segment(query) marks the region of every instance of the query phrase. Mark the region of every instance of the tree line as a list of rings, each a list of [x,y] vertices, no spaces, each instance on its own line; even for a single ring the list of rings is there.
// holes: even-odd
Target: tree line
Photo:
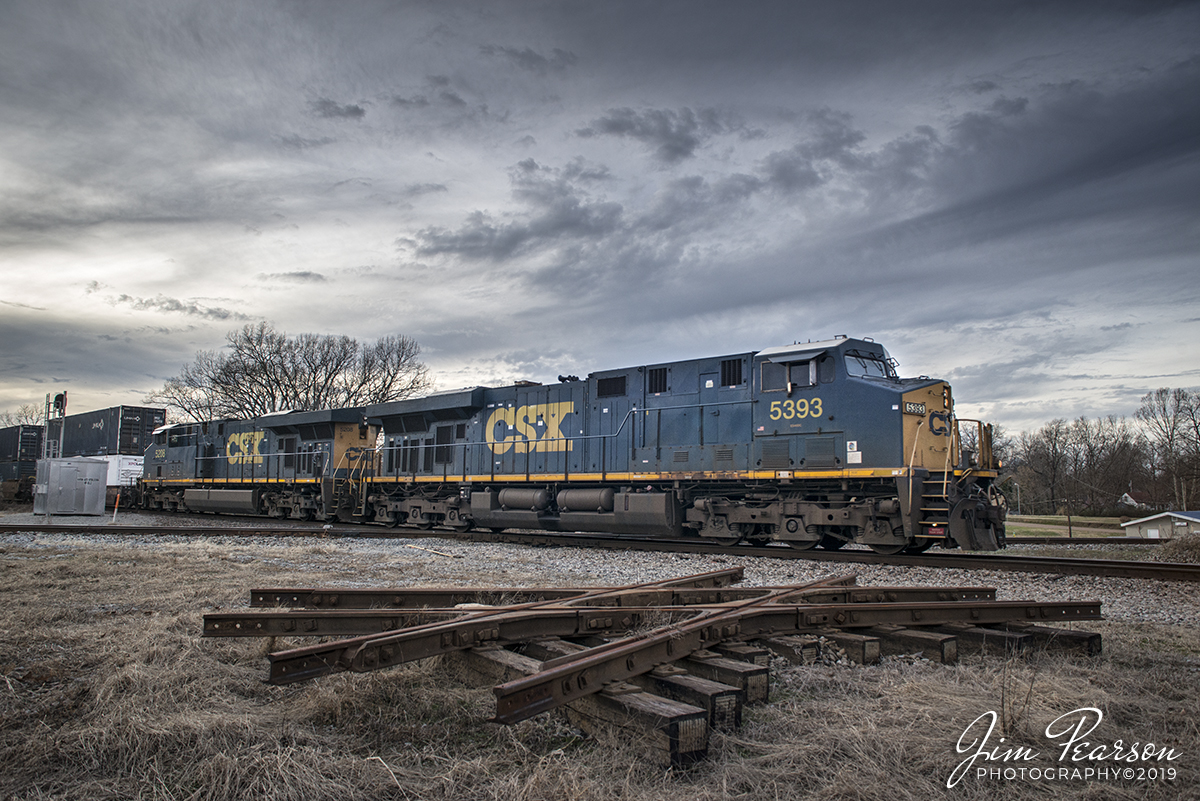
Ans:
[[[1010,437],[997,426],[993,434],[994,450],[1004,465],[1000,485],[1009,497],[1011,511],[1045,514],[1072,513],[1094,515],[1130,513],[1120,502],[1126,494],[1155,508],[1200,509],[1200,392],[1162,387],[1145,395],[1131,421],[1117,416],[1052,420],[1037,430]],[[302,411],[370,405],[419,396],[433,385],[416,340],[396,334],[363,344],[348,336],[308,334],[288,336],[264,321],[228,333],[225,349],[203,352],[144,401],[168,408],[168,419],[179,421],[253,417],[286,410]],[[14,412],[0,412],[0,426],[42,422],[42,409],[27,404]]]
[[[227,334],[227,346],[220,351],[200,351],[192,364],[184,366],[179,375],[167,380],[162,388],[146,397],[145,402],[166,406],[169,419],[199,421],[223,418],[250,418],[273,412],[342,408],[385,403],[426,393],[432,384],[427,367],[419,361],[420,347],[416,341],[406,336],[385,336],[372,343],[362,343],[348,336],[304,334],[291,337],[275,329],[269,322],[258,322]]]
[[[201,351],[177,376],[167,379],[162,388],[144,397],[144,403],[166,407],[168,421],[180,422],[230,418],[247,419],[274,412],[344,408],[391,402],[424,394],[433,387],[428,368],[419,360],[420,345],[408,336],[389,335],[372,342],[361,342],[349,336],[309,334],[289,336],[264,321],[227,333],[226,346],[219,351]],[[44,423],[44,410],[35,404],[24,404],[15,411],[0,411],[0,427]]]
[[[1129,515],[1131,510],[1120,502],[1126,495],[1154,509],[1186,510],[1200,508],[1200,393],[1183,389],[1161,388],[1143,396],[1132,420],[1111,416],[1089,419],[1083,416],[1071,422],[1061,418],[1050,421],[1036,431],[1010,437],[1001,432],[995,436],[998,452],[1004,463],[1001,485],[1009,497],[1010,512],[1018,510],[1027,514]]]

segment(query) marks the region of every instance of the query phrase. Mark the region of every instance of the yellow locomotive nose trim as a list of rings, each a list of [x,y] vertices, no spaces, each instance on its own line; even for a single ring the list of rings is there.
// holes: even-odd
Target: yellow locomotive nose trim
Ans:
[[[906,468],[920,468],[940,472],[951,470],[951,450],[953,435],[951,418],[953,407],[950,386],[944,382],[938,382],[928,386],[905,393],[902,397],[900,407]]]

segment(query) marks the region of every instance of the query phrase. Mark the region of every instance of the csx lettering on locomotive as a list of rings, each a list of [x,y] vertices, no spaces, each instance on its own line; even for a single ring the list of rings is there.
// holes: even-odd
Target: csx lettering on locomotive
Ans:
[[[523,406],[516,408],[503,407],[495,409],[489,417],[486,426],[486,440],[493,453],[500,455],[512,449],[517,453],[542,452],[568,452],[572,450],[572,445],[561,428],[567,415],[575,413],[574,402],[567,401]]]
[[[226,449],[227,457],[230,464],[258,464],[262,462],[261,450],[266,434],[262,431],[251,431],[230,435]]]

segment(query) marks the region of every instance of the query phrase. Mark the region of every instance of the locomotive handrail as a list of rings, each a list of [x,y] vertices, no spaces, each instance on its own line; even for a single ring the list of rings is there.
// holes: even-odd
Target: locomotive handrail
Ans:
[[[523,444],[561,442],[571,442],[598,439],[602,441],[619,436],[627,423],[640,408],[634,404],[629,410],[615,432],[590,435],[539,438],[538,440],[519,440]],[[427,448],[463,448],[464,478],[467,474],[467,449],[474,447],[490,447],[495,443],[484,441],[453,443],[449,445],[425,444],[417,444],[413,446],[422,456]],[[443,479],[449,479],[448,466],[454,462],[443,462]],[[372,449],[378,453],[388,450],[389,446],[385,444]],[[415,479],[419,471],[410,469],[402,472],[410,475]],[[606,473],[607,469],[602,454],[601,467],[602,475]],[[389,448],[394,451],[399,450],[400,446],[393,444]],[[530,471],[527,459],[526,468],[526,478],[528,479]],[[569,459],[563,473],[569,474]],[[491,473],[494,480],[495,471],[493,462]],[[396,477],[400,476],[402,471],[396,470]],[[513,439],[513,444],[519,442]],[[431,471],[435,476],[437,471]]]
[[[607,440],[614,440],[622,434],[625,428],[638,412],[663,411],[686,409],[701,409],[719,406],[742,405],[752,405],[758,402],[754,397],[739,400],[663,406],[632,405],[614,432],[540,438],[536,440],[512,440],[513,444],[531,445],[537,443],[601,441],[600,473],[603,481],[607,474]],[[423,456],[427,448],[450,448],[463,451],[463,464],[462,475],[465,479],[468,474],[468,457],[472,448],[489,448],[495,444],[486,440],[437,445],[418,442],[409,446]],[[394,443],[382,444],[370,449],[382,458],[386,452],[399,452],[405,445]],[[395,470],[394,477],[408,476],[414,479],[427,471],[411,468],[407,470]],[[459,472],[450,473],[451,461],[442,463],[442,479],[448,480]],[[565,476],[570,474],[570,460],[566,459],[563,472]],[[532,472],[527,459],[526,468],[526,479]],[[493,462],[488,472],[495,478],[495,466]],[[428,474],[438,475],[435,468]]]
[[[682,409],[705,409],[717,406],[752,405],[759,402],[757,398],[743,398],[738,401],[718,401],[711,403],[690,403],[666,406],[631,405],[614,432],[595,434],[580,434],[565,436],[548,436],[534,440],[509,440],[515,445],[532,445],[536,442],[582,442],[592,440],[601,440],[600,467],[601,481],[607,476],[608,440],[616,440],[639,411],[670,411]],[[469,473],[468,465],[470,452],[477,447],[492,447],[496,442],[484,440],[454,443],[446,445],[427,445],[418,443],[408,446],[423,454],[427,447],[437,448],[446,447],[462,450],[462,475],[465,481]],[[385,452],[399,453],[405,446],[394,441],[391,445],[385,443],[369,449],[383,460]],[[439,475],[437,470],[428,471],[412,468],[406,470],[395,470],[394,477],[408,476],[414,480],[421,475]],[[442,479],[449,482],[451,476],[461,475],[457,470],[451,475],[450,466],[455,463],[455,458],[442,463]],[[563,475],[570,475],[571,470],[570,459],[566,459],[563,469]],[[496,466],[493,462],[487,472],[496,478]],[[527,459],[526,468],[527,481],[532,471]],[[379,476],[384,474],[380,465]]]

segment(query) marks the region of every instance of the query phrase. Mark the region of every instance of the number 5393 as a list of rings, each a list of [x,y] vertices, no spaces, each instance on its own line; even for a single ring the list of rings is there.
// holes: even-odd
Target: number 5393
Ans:
[[[818,418],[823,414],[822,402],[820,398],[814,398],[810,400],[806,399],[777,401],[772,402],[770,408],[770,419],[775,420],[785,419],[789,420],[809,417]]]

